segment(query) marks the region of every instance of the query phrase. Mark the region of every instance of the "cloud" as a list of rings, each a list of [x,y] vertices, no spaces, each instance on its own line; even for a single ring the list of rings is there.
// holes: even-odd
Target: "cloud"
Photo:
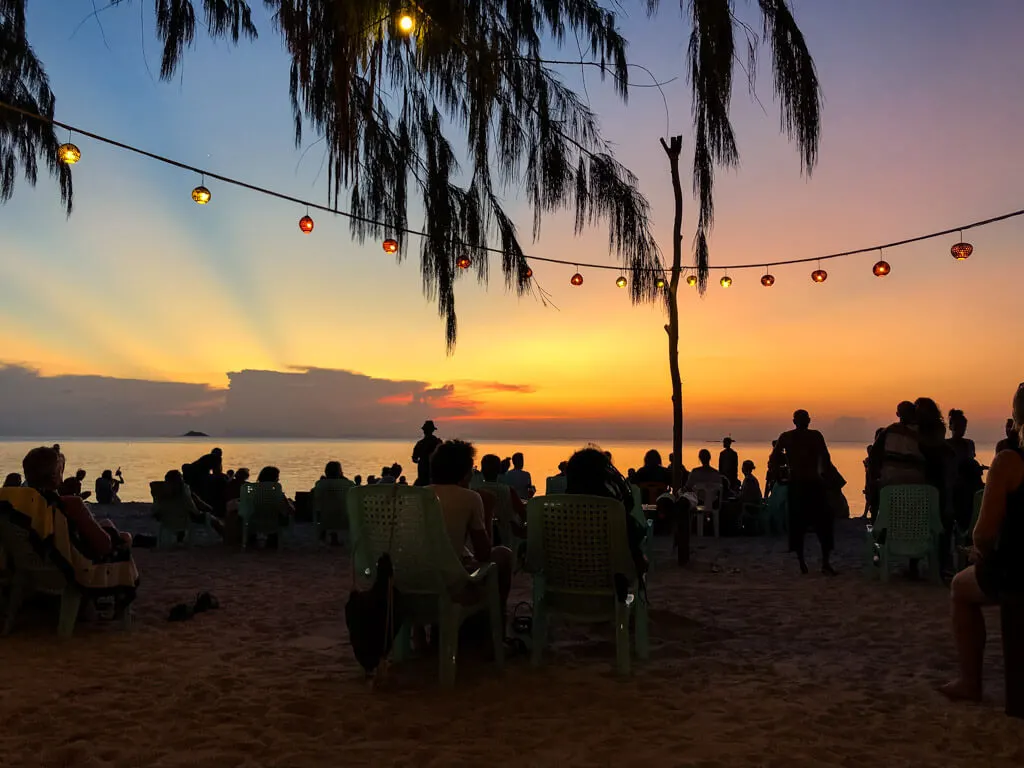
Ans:
[[[491,381],[463,380],[456,382],[460,387],[464,387],[470,390],[482,392],[506,392],[515,393],[532,394],[536,392],[536,388],[532,385],[522,384],[515,384]]]

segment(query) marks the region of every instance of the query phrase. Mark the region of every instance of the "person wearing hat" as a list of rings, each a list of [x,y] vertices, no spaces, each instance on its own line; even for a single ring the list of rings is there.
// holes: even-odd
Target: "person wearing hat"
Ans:
[[[740,488],[738,454],[731,447],[735,441],[730,437],[723,438],[723,449],[719,455],[718,469],[720,474],[725,477],[732,489],[737,490]]]
[[[415,444],[411,460],[417,465],[417,478],[414,484],[418,486],[430,485],[430,458],[435,450],[443,442],[434,435],[436,428],[433,420],[426,420],[421,428],[425,436]]]

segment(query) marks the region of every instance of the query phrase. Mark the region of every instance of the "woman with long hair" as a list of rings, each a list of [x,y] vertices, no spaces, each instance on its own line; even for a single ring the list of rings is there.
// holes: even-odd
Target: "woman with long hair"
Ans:
[[[959,675],[957,679],[941,687],[940,691],[951,699],[981,701],[983,685],[981,669],[987,632],[981,606],[998,603],[1003,594],[1024,592],[1024,451],[1019,446],[1001,451],[994,459],[988,474],[980,515],[973,532],[972,565],[956,575],[951,586],[953,631],[959,663]],[[1013,400],[1014,428],[1024,438],[1024,382],[1018,388]]]

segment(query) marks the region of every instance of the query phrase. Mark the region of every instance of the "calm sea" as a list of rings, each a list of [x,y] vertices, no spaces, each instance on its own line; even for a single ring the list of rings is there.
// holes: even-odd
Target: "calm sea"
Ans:
[[[120,492],[123,501],[150,501],[148,481],[161,479],[166,471],[193,461],[217,445],[224,450],[225,468],[249,467],[254,476],[262,466],[273,465],[281,469],[282,483],[287,493],[311,489],[329,459],[342,461],[346,476],[379,474],[382,467],[398,461],[411,483],[415,478],[415,468],[410,459],[414,441],[326,440],[206,439],[179,438],[175,439],[61,440],[69,474],[80,468],[87,470],[86,489],[90,489],[101,470],[121,468],[127,482]],[[556,473],[558,464],[582,445],[576,442],[496,442],[477,440],[478,458],[487,452],[507,457],[521,450],[536,485],[543,490],[543,478]],[[834,462],[848,482],[845,492],[853,515],[863,511],[863,461],[866,445],[837,443],[830,446]],[[601,448],[612,452],[615,464],[625,473],[627,468],[641,466],[644,453],[653,447],[661,451],[666,462],[671,447],[649,442],[601,442]],[[28,449],[43,444],[43,440],[0,440],[0,472],[21,471],[21,461]],[[770,443],[735,444],[741,461],[749,458],[756,463],[755,475],[763,481]],[[689,468],[697,464],[697,451],[707,446],[717,461],[718,444],[692,441],[684,445],[684,463]],[[979,458],[987,464],[994,447],[978,446]]]

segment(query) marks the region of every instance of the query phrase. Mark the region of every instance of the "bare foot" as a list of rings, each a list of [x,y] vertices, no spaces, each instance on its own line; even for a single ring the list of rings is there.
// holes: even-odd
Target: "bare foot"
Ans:
[[[938,691],[953,701],[963,701],[980,702],[982,698],[980,686],[975,686],[958,679],[937,688]]]

